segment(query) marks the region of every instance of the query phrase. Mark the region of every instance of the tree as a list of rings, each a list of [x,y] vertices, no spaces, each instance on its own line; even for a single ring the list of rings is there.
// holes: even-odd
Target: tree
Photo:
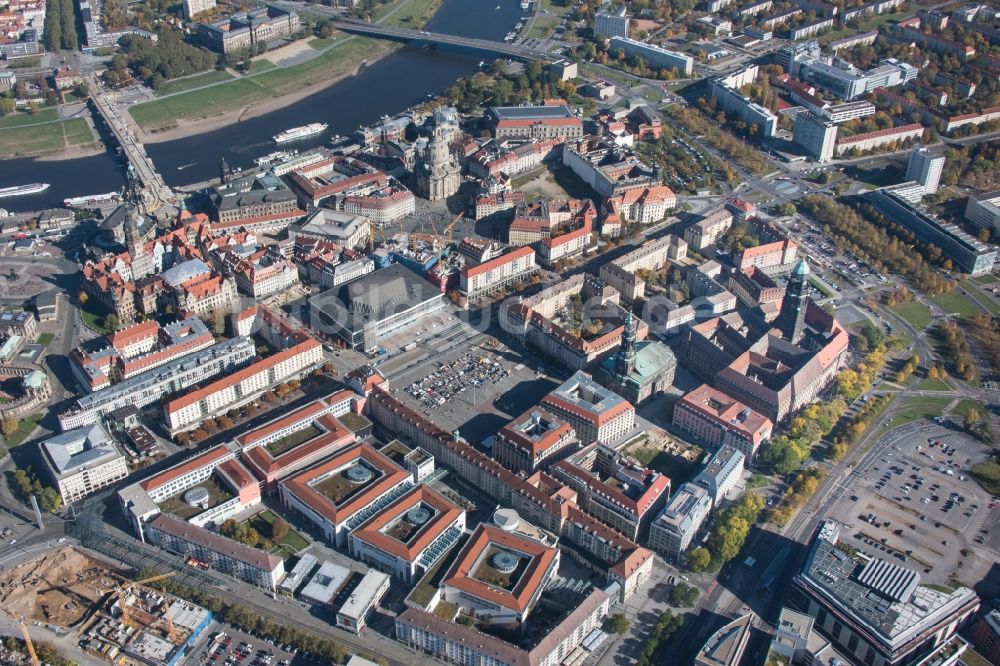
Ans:
[[[51,513],[59,509],[62,503],[62,499],[58,491],[49,486],[44,486],[38,496],[39,508],[45,512]]]
[[[670,593],[670,604],[676,607],[692,607],[697,601],[699,594],[698,589],[683,582],[678,582],[672,589]]]
[[[89,299],[89,297],[87,293],[81,290],[78,294],[77,299],[78,305],[82,305],[86,304]]]
[[[629,629],[630,623],[623,613],[616,613],[607,618],[606,626],[609,631],[619,634],[624,634]]]
[[[279,542],[287,536],[289,532],[289,523],[284,519],[279,517],[270,526],[271,537],[274,542]]]
[[[700,572],[705,570],[710,566],[711,556],[707,549],[703,547],[699,547],[692,550],[688,556],[688,565],[691,570],[696,572]]]
[[[964,426],[967,431],[971,431],[976,428],[981,420],[981,415],[976,407],[970,407],[964,419]]]
[[[104,323],[105,327],[111,330],[117,330],[120,323],[118,317],[114,313],[106,315],[104,319]]]
[[[5,437],[8,437],[17,431],[19,427],[19,424],[17,419],[11,416],[6,416],[0,426],[0,430]]]

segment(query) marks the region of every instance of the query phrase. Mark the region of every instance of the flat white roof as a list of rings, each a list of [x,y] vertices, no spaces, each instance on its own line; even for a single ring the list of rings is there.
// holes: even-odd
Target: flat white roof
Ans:
[[[365,615],[368,611],[377,601],[383,587],[390,580],[387,574],[372,570],[367,573],[338,612],[349,618],[358,619]]]
[[[300,596],[316,603],[326,604],[330,602],[351,575],[350,570],[344,567],[329,561],[324,561],[320,568],[301,591]]]

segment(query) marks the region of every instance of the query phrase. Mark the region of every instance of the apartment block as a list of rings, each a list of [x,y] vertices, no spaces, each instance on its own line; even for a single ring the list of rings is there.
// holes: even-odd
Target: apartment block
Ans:
[[[693,71],[693,58],[683,53],[673,51],[654,45],[623,37],[612,37],[610,41],[609,52],[613,54],[619,51],[627,57],[637,56],[642,58],[647,66],[654,69],[675,69],[683,75],[690,75]]]

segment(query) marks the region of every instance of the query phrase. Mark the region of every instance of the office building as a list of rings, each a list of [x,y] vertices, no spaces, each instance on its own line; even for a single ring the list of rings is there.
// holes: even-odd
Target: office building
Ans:
[[[793,127],[793,141],[819,162],[827,162],[831,160],[835,152],[837,132],[837,124],[831,120],[827,120],[821,117],[808,112],[803,112],[796,115]]]
[[[786,287],[777,323],[785,339],[794,344],[798,343],[802,336],[804,331],[806,311],[809,301],[809,268],[804,258],[800,259],[793,271]]]
[[[612,10],[606,10],[598,11],[595,16],[594,25],[594,37],[603,38],[620,37],[629,38],[630,18],[625,7]]]
[[[64,504],[69,504],[111,485],[130,474],[126,459],[102,425],[97,423],[53,436],[40,444],[40,451],[49,476],[60,493]]]
[[[373,609],[377,606],[388,591],[390,586],[390,576],[377,571],[368,571],[337,611],[335,621],[337,626],[359,635],[363,633],[366,626],[367,619]]]
[[[455,545],[465,530],[465,511],[429,487],[421,484],[415,487],[375,514],[351,533],[348,541],[351,554],[354,558],[411,584],[415,582]]]
[[[557,548],[482,522],[473,533],[442,580],[442,599],[458,606],[460,611],[485,623],[520,628],[529,617],[544,590],[558,569],[560,554]]]
[[[704,644],[693,662],[693,666],[738,666],[741,662],[752,632],[754,616],[753,612],[748,612],[744,615],[736,618],[719,628]]]
[[[310,603],[323,607],[330,608],[337,595],[352,576],[353,571],[328,560],[323,562],[302,589],[299,596]],[[295,573],[294,568],[282,585],[282,588]],[[314,565],[317,559],[308,553],[305,557],[311,558]]]
[[[748,126],[756,126],[760,137],[772,137],[777,129],[777,116],[764,107],[754,102],[740,92],[741,88],[752,83],[757,77],[759,69],[757,65],[750,65],[732,73],[710,79],[709,84],[710,94],[722,110],[729,114],[736,116]]]
[[[741,452],[747,460],[752,462],[763,443],[769,440],[773,427],[771,420],[707,384],[703,384],[681,398],[675,405],[673,415],[673,425],[686,434],[715,449],[730,446]]]
[[[635,426],[635,409],[632,404],[611,390],[600,385],[589,375],[581,371],[577,371],[559,387],[542,399],[541,407],[556,416],[563,419],[571,425],[582,445],[587,445],[594,442],[609,443],[615,442],[632,432]]]
[[[714,506],[717,507],[739,483],[743,475],[745,458],[742,452],[729,445],[722,445],[712,456],[707,464],[702,470],[691,482],[702,487],[708,491]]]
[[[573,114],[572,110],[565,104],[549,104],[540,106],[494,107],[487,107],[485,118],[497,140],[506,139],[544,139],[561,138],[565,140],[577,139],[583,137],[583,127],[582,120]]]
[[[977,623],[973,633],[975,646],[978,652],[984,656],[991,664],[1000,663],[1000,610],[994,609],[988,613],[984,614]]]
[[[224,20],[209,24],[197,24],[197,34],[202,43],[211,50],[224,54],[253,51],[260,45],[266,46],[268,42],[293,35],[301,30],[301,20],[296,12],[271,5],[263,8],[236,14]]]
[[[295,195],[281,179],[270,173],[251,175],[231,174],[225,171],[223,182],[212,190],[210,197],[214,210],[215,219],[211,225],[212,234],[219,235],[233,233],[241,230],[269,233],[278,232],[305,215],[305,211],[299,208]]]
[[[358,444],[339,451],[320,463],[279,481],[279,491],[282,505],[296,511],[316,526],[330,543],[340,546],[346,545],[348,533],[355,529],[382,508],[390,504],[413,487],[412,475],[366,444]]]
[[[990,229],[1000,233],[1000,190],[976,195],[970,195],[965,208],[964,217],[972,223],[978,229]]]
[[[293,242],[300,238],[307,238],[332,241],[345,248],[354,249],[359,249],[367,246],[372,235],[372,224],[366,217],[335,211],[328,208],[319,208],[300,224],[289,228],[289,237]]]
[[[535,250],[529,246],[522,246],[510,250],[498,256],[474,265],[466,265],[460,272],[459,290],[470,300],[502,291],[521,280],[525,280],[538,270]]]
[[[624,54],[626,58],[637,57],[642,58],[646,66],[655,69],[675,69],[681,74],[688,76],[693,72],[693,58],[686,54],[670,50],[651,44],[624,37],[612,37],[610,41],[609,53],[613,54],[620,52]]]
[[[911,231],[921,240],[939,247],[947,258],[951,259],[959,269],[974,276],[990,272],[996,260],[997,250],[995,246],[980,241],[963,231],[955,225],[945,223],[915,207],[911,203],[888,188],[881,188],[868,194],[867,197],[878,210]]]
[[[710,513],[712,506],[712,500],[709,492],[702,487],[691,483],[685,483],[676,491],[662,511],[651,524],[649,534],[649,547],[661,554],[665,558],[674,562],[679,562],[684,552],[688,549],[701,526]]]
[[[908,163],[905,176],[905,181],[914,181],[922,185],[925,195],[937,193],[945,161],[945,156],[937,153],[924,146],[919,146],[912,151]]]
[[[543,467],[547,467],[549,462],[567,454],[574,448],[577,442],[576,434],[570,424],[538,408],[533,408],[513,420],[502,428],[495,437],[492,452],[494,458],[507,468],[515,472],[523,472],[531,474]]]
[[[736,268],[740,271],[747,271],[752,268],[759,269],[769,276],[790,271],[795,264],[797,259],[798,245],[792,240],[786,239],[784,240],[767,243],[745,249],[737,255],[735,262]]]
[[[801,570],[793,579],[792,606],[815,619],[815,628],[828,638],[852,660],[875,666],[907,666],[937,662],[932,657],[942,658],[952,655],[954,633],[974,615],[979,606],[979,600],[974,591],[965,587],[944,591],[921,584],[921,574],[899,564],[871,556],[851,556],[837,548],[839,529],[829,529],[830,520],[826,522],[814,537]]]

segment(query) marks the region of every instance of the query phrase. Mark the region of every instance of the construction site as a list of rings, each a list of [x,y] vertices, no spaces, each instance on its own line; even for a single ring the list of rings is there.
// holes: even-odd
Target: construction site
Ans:
[[[34,664],[38,663],[28,638],[25,623],[41,624],[64,630],[91,656],[116,665],[143,664],[150,666],[171,666],[177,662],[210,624],[213,615],[207,610],[166,593],[162,583],[174,574],[169,573],[137,581],[128,580],[124,573],[76,549],[60,548],[20,565],[0,575],[0,607],[20,623]]]

